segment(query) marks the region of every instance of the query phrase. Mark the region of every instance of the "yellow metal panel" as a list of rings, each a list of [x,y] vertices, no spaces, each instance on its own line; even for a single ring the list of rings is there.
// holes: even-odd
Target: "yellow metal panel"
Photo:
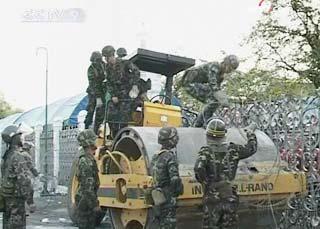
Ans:
[[[162,104],[156,103],[144,102],[144,119],[143,126],[153,126],[155,127],[170,126],[178,127],[182,126],[182,118],[181,111],[180,107],[171,105]]]
[[[241,199],[246,199],[250,201],[255,201],[265,199],[269,196],[273,199],[283,198],[287,197],[292,193],[306,193],[306,179],[304,173],[300,172],[281,172],[278,174],[265,174],[243,175],[238,175],[234,183],[237,185],[237,189]],[[129,174],[120,174],[118,175],[106,175],[101,176],[102,187],[109,189],[115,189],[115,183],[117,179],[122,178],[127,181],[127,189],[138,189],[139,197],[137,198],[128,198],[126,203],[119,202],[116,198],[111,196],[107,197],[98,197],[102,206],[131,209],[139,209],[151,207],[146,204],[143,198],[143,192],[146,187],[152,187],[152,177],[143,175]],[[201,199],[203,192],[201,185],[192,177],[186,176],[182,178],[184,186],[184,191],[183,195],[179,197],[180,204],[184,205],[188,205],[187,202],[193,199]],[[186,201],[186,203],[182,202]]]
[[[240,196],[248,196],[269,195],[293,193],[306,193],[306,179],[304,173],[300,172],[282,172],[278,174],[265,174],[243,175],[238,175],[233,183],[237,186],[237,191]],[[202,197],[202,188],[200,184],[193,178],[189,177],[183,177],[184,189],[184,194],[178,198],[183,199],[198,198]]]

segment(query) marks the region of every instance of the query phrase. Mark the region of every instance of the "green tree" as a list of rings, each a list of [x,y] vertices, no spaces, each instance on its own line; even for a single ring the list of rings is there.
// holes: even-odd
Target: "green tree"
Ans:
[[[232,74],[232,75],[227,81],[225,85],[225,90],[232,100],[239,101],[237,100],[254,101],[262,101],[279,99],[283,96],[290,96],[295,97],[312,95],[315,89],[312,83],[308,82],[308,81],[298,77],[294,78],[279,77],[276,71],[273,72],[254,68],[249,71],[244,73],[238,71]]]
[[[253,45],[255,53],[261,66],[270,68],[274,67],[274,70],[280,71],[283,76],[283,70],[288,73],[293,73],[301,77],[309,80],[314,84],[316,88],[320,88],[320,28],[319,30],[320,19],[319,0],[272,0],[273,4],[273,9],[270,13],[264,14],[254,27],[252,32],[246,41],[247,44]]]
[[[20,109],[15,109],[11,107],[9,103],[5,101],[4,97],[1,93],[0,96],[0,119],[4,118],[10,115],[15,113],[23,111]]]

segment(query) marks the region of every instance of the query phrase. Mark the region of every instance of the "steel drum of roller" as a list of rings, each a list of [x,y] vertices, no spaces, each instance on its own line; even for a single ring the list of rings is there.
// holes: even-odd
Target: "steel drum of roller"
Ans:
[[[147,175],[151,176],[150,163],[153,155],[159,151],[161,146],[158,143],[158,133],[161,128],[155,127],[129,127],[121,130],[116,137],[111,150],[124,153],[131,163],[131,172],[135,174]],[[194,180],[194,173],[193,169],[197,154],[201,147],[206,145],[206,139],[205,130],[201,128],[177,128],[179,136],[179,142],[177,146],[177,155],[179,163],[179,172],[182,177],[187,177]],[[196,228],[200,226],[201,222],[201,211],[200,207],[201,198],[185,200],[181,198],[178,202],[178,206],[184,206],[179,208],[177,212],[178,226],[183,222],[192,225]],[[248,162],[267,161],[273,161],[277,159],[277,153],[275,145],[266,134],[258,130],[255,131],[258,141],[258,149],[256,154],[245,160],[248,161],[241,164],[247,164]],[[141,220],[125,219],[131,222],[122,228],[139,228],[138,225],[149,228],[152,225],[157,225],[153,221],[153,217],[151,208],[140,210],[140,216],[146,217],[145,222],[141,225]],[[246,134],[243,129],[233,128],[229,128],[226,141],[244,145],[247,141]],[[127,210],[110,209],[113,224],[120,228],[119,225],[124,225],[123,218],[133,213]]]

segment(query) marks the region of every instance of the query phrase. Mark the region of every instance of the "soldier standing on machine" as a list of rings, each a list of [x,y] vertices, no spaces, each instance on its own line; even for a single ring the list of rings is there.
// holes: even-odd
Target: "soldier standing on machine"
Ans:
[[[129,121],[131,120],[131,116],[133,109],[133,99],[137,98],[139,94],[139,88],[138,88],[140,76],[140,71],[132,62],[127,60],[123,60],[115,58],[115,51],[114,47],[110,46],[105,46],[102,50],[102,54],[106,59],[107,64],[106,65],[107,90],[111,97],[111,101],[108,102],[107,115],[107,121],[108,121],[112,136],[114,138],[120,129],[127,126]]]
[[[105,92],[106,94],[105,85],[105,67],[102,60],[102,56],[100,52],[96,51],[92,53],[90,58],[91,64],[88,69],[87,73],[88,77],[89,85],[87,89],[88,96],[87,115],[85,121],[85,127],[87,130],[92,123],[95,110],[96,112],[94,126],[95,133],[97,133],[99,128],[103,121],[104,117],[105,103],[106,103],[105,98]]]

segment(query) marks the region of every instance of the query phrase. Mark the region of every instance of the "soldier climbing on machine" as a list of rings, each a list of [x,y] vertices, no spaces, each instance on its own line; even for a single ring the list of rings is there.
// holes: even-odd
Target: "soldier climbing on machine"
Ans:
[[[221,84],[226,77],[226,74],[230,73],[235,70],[236,70],[239,65],[238,58],[234,55],[227,55],[221,63],[215,62],[211,62],[195,67],[189,69],[183,74],[182,79],[181,86],[185,88],[187,93],[196,99],[206,104],[198,115],[198,116],[195,122],[195,127],[203,127],[207,122],[207,121],[213,114],[220,105],[224,106],[228,106],[228,100],[227,96],[221,89]]]

